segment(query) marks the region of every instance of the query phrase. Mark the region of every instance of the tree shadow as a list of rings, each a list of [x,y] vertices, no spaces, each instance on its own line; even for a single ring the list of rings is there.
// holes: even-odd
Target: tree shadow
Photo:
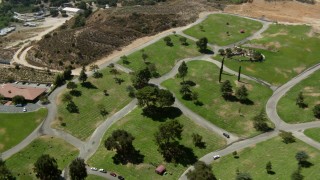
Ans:
[[[202,102],[198,100],[193,103],[197,106],[203,106],[204,105],[203,102]]]
[[[120,85],[124,82],[124,80],[120,78],[114,78],[115,82]]]
[[[271,175],[275,175],[277,173],[275,172],[271,170],[272,171],[267,171],[267,173]]]
[[[182,85],[186,84],[192,87],[197,85],[196,84],[196,83],[190,80],[187,80],[183,82],[180,82],[180,85]]]
[[[192,100],[191,95],[190,93],[186,93],[188,94],[184,94],[182,97],[182,99],[189,101]]]
[[[165,121],[167,120],[165,119],[174,119],[182,115],[182,111],[178,108],[174,107],[162,107],[150,106],[143,108],[143,110],[142,115],[150,118],[153,120],[162,122]]]
[[[213,55],[215,53],[213,51],[209,49],[204,49],[206,50],[200,50],[200,53]]]
[[[119,164],[125,165],[129,163],[136,164],[138,164],[143,163],[144,159],[145,156],[141,154],[139,150],[137,150],[133,149],[132,152],[125,154],[116,154],[112,157],[113,161],[113,163],[118,165]]]
[[[195,146],[201,149],[205,149],[206,147],[206,143],[202,141],[200,142],[195,144]]]
[[[90,82],[89,81],[81,83],[81,86],[86,88],[89,89],[97,89],[97,87]]]
[[[308,161],[302,161],[299,163],[299,167],[300,166],[304,168],[309,168],[314,165],[314,164]]]
[[[189,46],[189,43],[187,42],[182,44],[184,46]]]
[[[97,71],[93,73],[93,77],[97,79],[98,78],[102,78],[103,76],[103,74],[99,72],[98,73]]]
[[[308,104],[304,103],[302,103],[299,107],[304,109],[307,108],[308,108]]]
[[[196,161],[197,163],[197,157],[194,153],[192,149],[183,145],[179,145],[178,147],[179,149],[179,153],[176,154],[174,158],[175,162],[184,166],[185,167],[189,165],[194,164]]]
[[[82,94],[82,92],[78,90],[71,90],[70,93],[70,95],[77,97],[81,96]]]
[[[254,105],[254,102],[251,100],[247,98],[248,99],[243,100],[239,100],[239,101],[241,104],[250,105]]]
[[[223,97],[226,101],[235,102],[239,100],[234,96],[232,95],[226,95],[228,96],[223,96]]]

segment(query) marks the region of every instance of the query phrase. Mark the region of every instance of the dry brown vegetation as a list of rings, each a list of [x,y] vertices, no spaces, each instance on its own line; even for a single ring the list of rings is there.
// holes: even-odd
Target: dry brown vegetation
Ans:
[[[102,57],[110,54],[114,51],[118,50],[139,38],[153,35],[168,29],[185,25],[196,20],[200,12],[210,9],[214,9],[213,4],[209,3],[213,6],[208,6],[205,1],[200,1],[196,2],[190,1],[174,1],[153,6],[142,6],[126,7],[104,10],[99,10],[90,16],[86,21],[86,26],[80,28],[72,29],[73,19],[69,21],[61,28],[57,30],[41,40],[29,51],[28,62],[38,65],[45,66],[56,69],[63,69],[64,66],[71,65],[78,67],[81,65],[90,63]]]

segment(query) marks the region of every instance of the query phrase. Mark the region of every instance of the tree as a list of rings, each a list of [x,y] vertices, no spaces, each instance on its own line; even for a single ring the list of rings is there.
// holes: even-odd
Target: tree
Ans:
[[[129,64],[131,62],[128,61],[128,57],[124,55],[125,56],[121,56],[120,58],[124,64]]]
[[[225,55],[225,50],[223,49],[219,49],[218,51],[221,56]]]
[[[77,88],[77,84],[71,81],[67,83],[67,89],[69,89],[73,90]]]
[[[8,168],[5,163],[5,161],[3,161],[0,157],[0,179],[3,180],[14,180],[16,179],[12,174],[10,170]]]
[[[194,145],[198,147],[203,147],[204,146],[204,142],[202,141],[203,137],[200,135],[196,133],[193,133],[192,136],[192,140]]]
[[[298,97],[296,99],[296,105],[300,106],[298,107],[300,108],[304,108],[305,106],[303,93],[301,92],[299,92]]]
[[[132,80],[133,85],[136,89],[140,89],[146,86],[151,77],[151,74],[148,68],[145,68],[145,69],[138,71],[138,73],[133,75]]]
[[[245,101],[246,100],[248,96],[248,92],[247,88],[243,85],[241,87],[236,90],[235,94],[237,98],[241,101]]]
[[[71,113],[78,113],[79,111],[79,110],[76,104],[72,101],[71,101],[67,104],[66,109]]]
[[[300,165],[304,162],[306,162],[309,157],[309,155],[304,151],[300,151],[296,153],[295,157],[297,160],[299,165]]]
[[[132,144],[134,139],[135,139],[132,134],[128,133],[127,131],[118,129],[112,132],[112,135],[107,138],[104,143],[105,147],[108,150],[116,150],[117,154],[124,158],[125,158],[129,155],[131,155],[133,150],[134,150],[133,144]]]
[[[303,180],[304,178],[304,177],[301,173],[301,168],[298,168],[298,169],[294,171],[291,175],[291,180]]]
[[[205,37],[201,38],[196,42],[197,47],[198,47],[200,52],[204,52],[208,49],[207,48],[208,39]]]
[[[141,55],[144,62],[145,63],[146,63],[146,59],[147,60],[149,56],[145,53],[143,51],[142,55]]]
[[[59,15],[59,11],[56,9],[51,9],[50,11],[50,15],[53,17],[57,17]]]
[[[253,53],[253,59],[256,61],[262,61],[263,59],[263,57],[261,53],[256,51]]]
[[[90,71],[91,71],[95,72],[99,70],[99,66],[95,64],[94,64],[90,66]]]
[[[77,158],[73,160],[69,166],[69,170],[71,178],[71,180],[84,180],[87,176],[86,164],[85,164],[84,160],[80,158]]]
[[[164,38],[164,42],[165,41],[167,46],[172,46],[173,43],[172,42],[170,37],[168,36]]]
[[[135,96],[135,89],[131,86],[127,86],[126,91],[128,92],[128,96],[132,98],[136,97]]]
[[[320,104],[318,104],[314,106],[313,111],[315,117],[319,119],[320,119]]]
[[[65,80],[62,74],[57,74],[55,78],[54,85],[58,87],[64,84]]]
[[[138,100],[138,105],[141,107],[147,106],[148,107],[156,104],[158,91],[156,87],[151,86],[147,86],[140,89],[138,90],[135,96]]]
[[[106,116],[108,114],[108,110],[107,112],[106,108],[104,104],[98,104],[97,107],[100,112],[100,113],[102,116]]]
[[[178,156],[175,155],[179,154],[180,149],[179,148],[179,144],[178,139],[181,139],[181,135],[183,130],[183,125],[178,122],[180,121],[174,120],[169,120],[171,121],[167,121],[159,126],[159,130],[155,133],[155,141],[158,146],[158,150],[163,156],[167,162],[170,162]]]
[[[68,93],[66,93],[62,95],[62,102],[67,103],[71,101],[72,101],[73,97]]]
[[[182,78],[183,82],[184,83],[185,83],[184,79],[188,72],[188,68],[184,60],[179,67],[178,69],[179,77]]]
[[[188,84],[184,83],[185,84],[182,84],[179,92],[182,94],[184,99],[189,99],[191,94],[190,86]]]
[[[117,75],[121,73],[117,70],[118,69],[112,68],[110,71],[111,74],[114,75],[114,78],[117,78]]]
[[[194,90],[191,94],[191,98],[194,103],[198,103],[197,102],[199,103],[198,99],[199,97],[199,93],[195,91]]]
[[[65,68],[65,71],[64,69],[62,76],[64,82],[64,80],[68,80],[72,79],[73,75],[72,77],[72,67],[71,66],[67,66],[69,67]]]
[[[159,73],[157,71],[156,65],[153,63],[149,63],[147,67],[149,70],[153,78],[154,77],[159,77]]]
[[[286,144],[295,142],[295,138],[292,134],[292,132],[280,131],[280,134],[279,135],[282,139],[285,144],[286,142]]]
[[[270,128],[267,123],[268,119],[266,115],[264,110],[261,110],[259,114],[253,118],[254,123],[253,121],[254,128],[258,131],[260,131],[265,132],[270,130]]]
[[[61,170],[58,169],[58,166],[56,160],[52,157],[51,157],[47,154],[43,154],[45,155],[40,156],[34,164],[34,168],[33,169],[36,174],[36,176],[38,179],[45,180],[53,180],[60,179]]]
[[[187,38],[185,37],[180,37],[179,40],[181,44],[182,45],[186,45],[184,46],[188,45],[187,40]]]
[[[237,151],[233,151],[233,153],[232,153],[234,157],[235,158],[239,158]]]
[[[270,161],[268,161],[268,163],[266,165],[266,170],[269,175],[272,171],[272,165]]]
[[[225,51],[225,53],[228,59],[229,58],[233,55],[231,48],[227,48]]]
[[[212,167],[209,165],[208,165],[201,161],[199,161],[194,164],[194,170],[189,170],[187,174],[186,173],[188,180],[217,180],[217,179],[213,173],[212,171]]]
[[[159,89],[158,92],[156,101],[160,108],[164,107],[165,106],[169,106],[173,105],[175,101],[175,97],[173,95],[169,90]]]
[[[80,80],[83,84],[87,79],[88,77],[86,73],[85,74],[86,71],[85,66],[83,66],[78,79],[79,79],[79,82]]]
[[[223,97],[226,99],[230,98],[230,97],[232,94],[233,93],[232,86],[229,80],[227,80],[223,82],[220,89]]]
[[[245,172],[238,172],[240,173],[236,175],[236,180],[252,180],[252,178],[250,174]]]
[[[24,104],[26,100],[25,100],[24,96],[18,95],[17,95],[12,98],[12,102],[15,104]]]

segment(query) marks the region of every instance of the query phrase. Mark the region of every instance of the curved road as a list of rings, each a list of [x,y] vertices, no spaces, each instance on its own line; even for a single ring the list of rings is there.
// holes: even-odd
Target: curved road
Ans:
[[[231,138],[227,141],[228,145],[226,148],[221,150],[212,152],[199,159],[207,163],[212,163],[212,156],[215,154],[226,155],[232,152],[269,139],[278,135],[279,130],[292,131],[296,137],[313,146],[320,149],[320,144],[305,136],[302,132],[305,129],[313,127],[320,127],[320,122],[314,122],[299,124],[288,124],[283,122],[277,114],[276,107],[279,100],[289,89],[301,81],[320,68],[320,64],[318,64],[308,69],[279,88],[272,87],[269,83],[265,82],[250,76],[242,75],[242,78],[244,78],[258,82],[267,86],[274,90],[274,93],[267,103],[266,110],[268,117],[275,123],[276,127],[274,131],[262,134],[253,138],[237,141],[239,138],[235,135],[231,134]],[[136,107],[136,98],[134,100],[121,110],[105,120],[94,132],[87,142],[82,141],[63,131],[51,128],[51,124],[55,117],[57,110],[55,102],[57,95],[66,87],[63,86],[56,89],[49,97],[51,104],[47,105],[48,111],[48,116],[29,136],[20,143],[6,152],[2,153],[1,158],[6,159],[18,152],[38,137],[45,134],[60,137],[80,150],[79,156],[87,160],[93,155],[99,146],[104,133],[113,123],[120,119]],[[217,133],[221,136],[222,132],[226,132],[226,131],[212,124],[186,107],[180,102],[177,99],[174,105],[182,110],[183,113],[202,126],[211,130]],[[177,33],[196,41],[197,39],[184,34],[182,31],[203,21],[209,15],[215,13],[207,13],[207,15],[198,19],[197,21],[184,27],[173,29],[164,33],[162,33],[144,45],[132,49],[127,53],[129,54],[143,48],[176,31]],[[157,79],[153,79],[149,82],[159,85],[165,80],[170,78],[177,74],[177,70],[182,61],[204,60],[215,64],[220,67],[221,63],[218,61],[211,59],[209,55],[197,56],[199,57],[187,58],[179,61],[170,72]],[[221,47],[214,45],[208,45],[215,50],[222,48],[231,47],[235,45],[242,44],[249,40],[257,38],[269,27],[270,23],[261,20],[253,19],[262,23],[263,27],[251,36],[239,42],[226,46]],[[20,60],[25,61],[25,56],[27,52],[31,47],[24,49],[20,57],[17,56],[26,45],[24,45],[15,55],[15,60],[19,62]],[[102,64],[99,68],[103,68],[111,63],[115,63],[119,60],[119,56],[109,61]],[[115,179],[107,174],[98,173],[88,170],[88,174],[94,174],[111,179]],[[131,72],[131,70],[116,64],[116,68],[127,73]],[[237,75],[237,72],[231,70],[226,67],[223,70],[231,74]],[[189,167],[187,171],[182,175],[180,179],[186,179],[185,173],[194,167]]]

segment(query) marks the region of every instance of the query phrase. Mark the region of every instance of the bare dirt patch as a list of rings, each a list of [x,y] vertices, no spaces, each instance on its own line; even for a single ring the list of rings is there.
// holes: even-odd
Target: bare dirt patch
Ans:
[[[301,67],[297,67],[293,69],[296,73],[300,74],[302,71],[306,69],[306,67],[304,66],[299,66]]]
[[[3,135],[5,134],[6,130],[5,128],[0,128],[0,134]]]

